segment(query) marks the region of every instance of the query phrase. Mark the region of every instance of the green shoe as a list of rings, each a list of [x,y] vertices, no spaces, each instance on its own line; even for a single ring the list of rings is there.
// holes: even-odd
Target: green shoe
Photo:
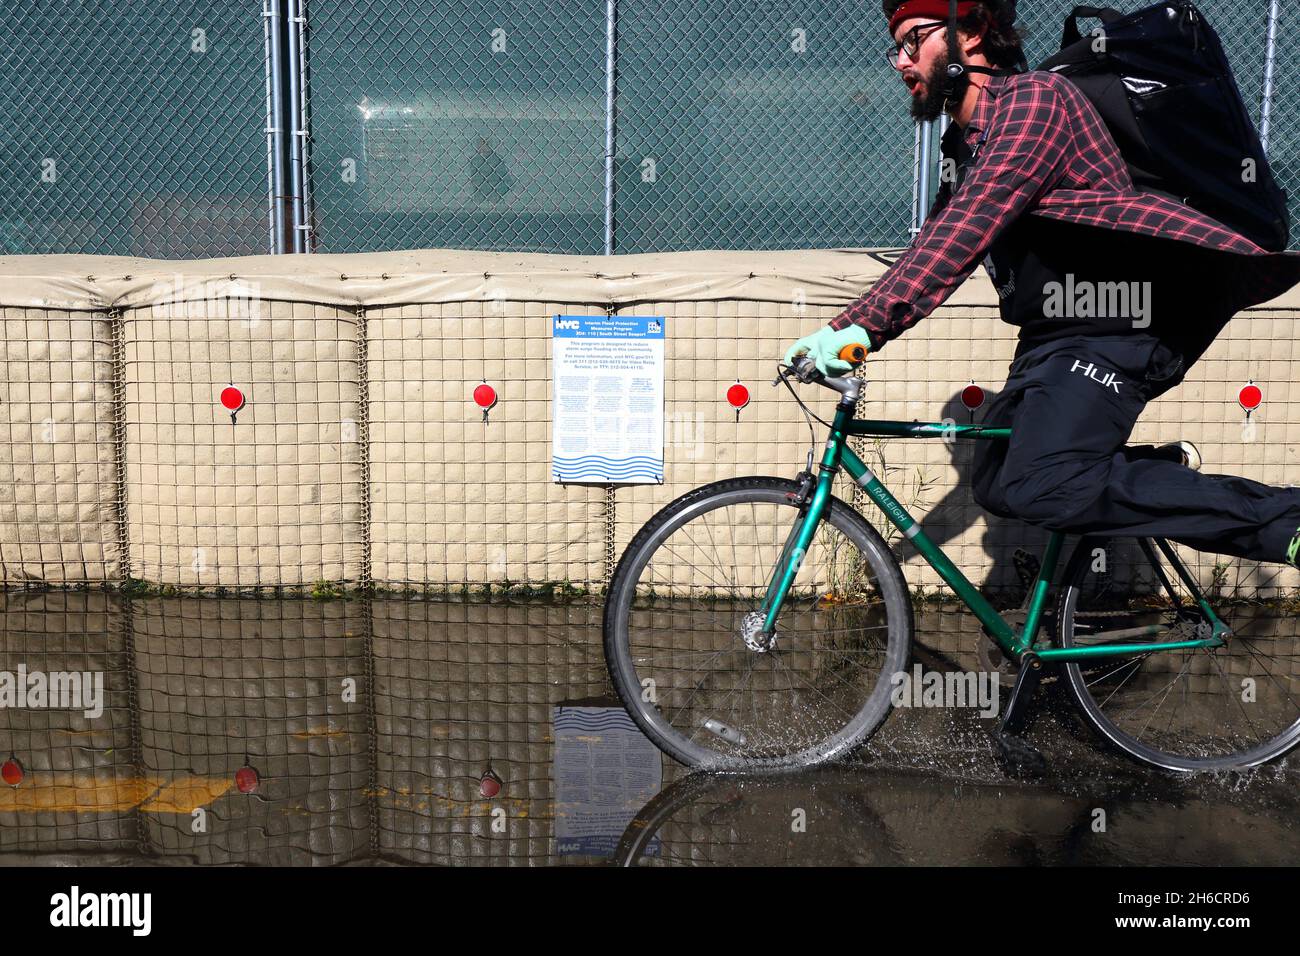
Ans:
[[[1300,528],[1297,528],[1296,533],[1291,540],[1287,548],[1286,555],[1286,562],[1294,567],[1300,567],[1297,563],[1297,552],[1300,551]]]

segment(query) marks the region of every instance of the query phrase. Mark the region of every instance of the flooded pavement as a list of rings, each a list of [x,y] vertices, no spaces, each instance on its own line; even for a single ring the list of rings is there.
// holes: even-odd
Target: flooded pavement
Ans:
[[[1297,756],[1247,774],[1165,777],[1102,749],[1050,683],[1029,738],[1047,759],[1047,772],[1037,777],[1003,764],[977,709],[898,709],[849,765],[827,770],[769,778],[690,777],[646,743],[611,697],[601,649],[600,604],[387,598],[324,601],[185,597],[132,599],[92,592],[10,592],[0,595],[0,674],[28,689],[0,707],[0,862],[195,865],[547,865],[1290,864],[1297,855]],[[954,609],[918,609],[914,660],[929,670],[979,670],[977,622]]]

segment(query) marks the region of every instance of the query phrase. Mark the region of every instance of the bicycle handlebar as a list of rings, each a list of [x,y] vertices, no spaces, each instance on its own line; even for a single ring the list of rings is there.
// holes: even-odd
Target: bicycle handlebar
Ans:
[[[787,369],[802,383],[817,383],[838,392],[847,399],[856,400],[863,383],[861,379],[852,377],[823,375],[813,360],[805,355],[795,358],[793,365],[782,366],[781,377],[785,376]],[[863,361],[867,350],[862,345],[850,345],[841,350],[842,359],[856,365]],[[855,362],[850,356],[854,349],[861,357]],[[779,379],[772,384],[778,384]]]
[[[856,366],[865,361],[869,350],[868,346],[860,343],[852,343],[843,347],[838,354],[838,358],[843,361],[847,362],[851,365]]]
[[[787,367],[792,369],[799,380],[804,383],[816,382],[823,383],[827,379],[838,379],[838,376],[826,376],[821,373],[813,360],[805,354],[795,358],[793,365]],[[841,348],[837,357],[841,360],[855,367],[863,363],[866,359],[870,347],[861,343],[851,343]]]

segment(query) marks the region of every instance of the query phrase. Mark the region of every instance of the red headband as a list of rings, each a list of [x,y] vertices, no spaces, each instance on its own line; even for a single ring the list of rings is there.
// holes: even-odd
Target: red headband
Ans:
[[[918,17],[931,17],[939,19],[947,19],[950,7],[949,0],[904,0],[890,17],[889,28],[891,34],[901,22],[909,18]],[[963,16],[970,12],[975,5],[976,0],[959,0],[957,5],[958,15]]]

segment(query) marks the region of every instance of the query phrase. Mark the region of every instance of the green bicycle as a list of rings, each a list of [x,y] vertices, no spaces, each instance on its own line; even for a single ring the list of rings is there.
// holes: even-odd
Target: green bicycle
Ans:
[[[841,395],[816,476],[810,450],[806,469],[794,479],[743,476],[692,489],[660,510],[636,534],[616,567],[603,611],[604,650],[613,685],[634,721],[663,752],[689,766],[715,770],[785,769],[826,764],[848,756],[882,724],[891,709],[894,678],[908,667],[914,628],[912,603],[898,560],[877,529],[831,491],[841,466],[979,620],[984,633],[1018,669],[997,729],[1004,740],[1019,732],[1045,670],[1063,676],[1085,720],[1107,741],[1132,758],[1169,771],[1240,770],[1274,760],[1300,742],[1300,646],[1292,604],[1220,600],[1221,581],[1202,591],[1175,544],[1163,539],[1079,539],[1059,583],[1054,615],[1046,610],[1067,535],[1052,531],[1025,606],[1023,625],[1017,628],[976,589],[849,446],[848,436],[1007,440],[1009,427],[855,419],[862,379],[821,375],[806,357],[778,375],[805,410],[789,379],[830,387]]]

